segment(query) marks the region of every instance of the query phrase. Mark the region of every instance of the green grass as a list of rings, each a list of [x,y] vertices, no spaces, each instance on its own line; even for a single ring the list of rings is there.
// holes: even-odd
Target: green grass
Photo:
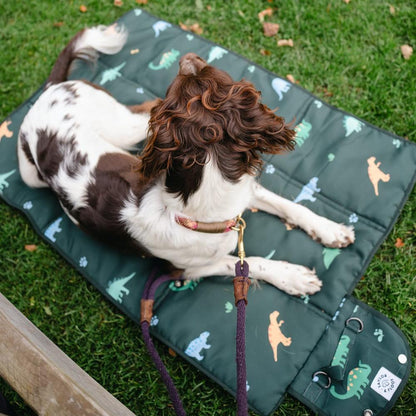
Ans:
[[[203,36],[223,45],[281,75],[292,74],[300,85],[326,101],[374,124],[416,142],[416,56],[405,62],[400,53],[400,46],[406,43],[416,47],[416,7],[413,0],[353,0],[348,4],[341,0],[231,1],[149,0],[146,10],[174,23],[190,24],[198,22],[204,31]],[[7,297],[49,337],[94,378],[138,415],[173,415],[165,391],[146,353],[137,327],[122,315],[33,232],[32,228],[21,214],[0,202],[0,291]],[[110,23],[137,5],[134,0],[126,0],[121,8],[113,6],[113,1],[85,0],[81,1],[28,0],[17,2],[1,2],[0,11],[0,121],[30,96],[46,78],[57,55],[73,34],[85,26],[101,23]],[[389,237],[376,254],[354,295],[392,319],[408,337],[414,354],[416,350],[416,198],[413,192]],[[163,345],[156,343],[180,391],[189,415],[233,415],[235,400],[181,359],[170,356]],[[276,39],[263,36],[257,13],[268,7],[275,8],[274,16],[266,19],[280,24],[279,38],[294,38],[294,48],[277,48]],[[416,414],[416,371],[414,366],[409,383],[390,414],[403,416]],[[308,415],[313,414],[297,401],[287,398],[275,415]],[[15,405],[20,416],[33,414],[3,381],[0,388]],[[24,250],[24,244],[37,244],[39,249],[32,253]],[[397,248],[393,245],[398,237],[405,242],[405,247]],[[79,6],[83,3],[88,7],[87,13],[80,13]],[[389,4],[396,8],[393,16],[389,10]],[[270,51],[270,55],[261,55],[261,49]]]

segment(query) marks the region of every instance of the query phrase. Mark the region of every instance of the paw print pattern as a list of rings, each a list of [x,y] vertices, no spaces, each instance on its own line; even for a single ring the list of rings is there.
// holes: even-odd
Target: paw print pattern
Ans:
[[[87,267],[88,263],[88,261],[86,257],[84,256],[79,259],[79,266],[83,268]]]

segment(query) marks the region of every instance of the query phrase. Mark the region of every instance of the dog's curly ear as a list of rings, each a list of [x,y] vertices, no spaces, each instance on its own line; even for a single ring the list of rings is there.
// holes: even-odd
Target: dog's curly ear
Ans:
[[[238,111],[237,115],[229,125],[232,131],[231,136],[241,137],[255,149],[263,153],[270,153],[275,154],[293,150],[295,143],[295,133],[290,124],[287,124],[283,118],[278,116],[267,106],[260,102],[261,94],[250,82],[244,80],[234,84],[227,104],[233,109]]]
[[[276,154],[294,150],[296,142],[295,141],[296,132],[292,127],[294,123],[286,123],[284,118],[276,115],[273,110],[263,104],[259,104],[260,113],[258,119],[259,125],[263,125],[264,127],[259,144],[262,152],[267,153]]]
[[[139,158],[140,162],[139,171],[146,179],[150,180],[157,177],[163,172],[169,169],[172,163],[173,154],[178,148],[179,142],[169,129],[171,122],[168,111],[164,108],[166,104],[162,101],[152,108],[151,113],[151,117],[149,123],[149,132],[147,142]]]
[[[225,120],[224,127],[228,138],[227,143],[226,162],[221,163],[221,157],[216,158],[220,161],[223,174],[230,180],[237,180],[243,173],[256,174],[261,170],[263,163],[261,153],[277,154],[293,150],[295,145],[295,132],[292,128],[283,118],[278,116],[268,107],[260,102],[261,93],[248,81],[243,80],[233,84],[226,99],[221,105],[221,111]]]

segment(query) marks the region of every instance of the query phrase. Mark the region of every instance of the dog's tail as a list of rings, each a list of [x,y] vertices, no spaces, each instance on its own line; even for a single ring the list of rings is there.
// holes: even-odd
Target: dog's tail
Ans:
[[[53,67],[46,84],[46,88],[51,85],[66,81],[72,62],[77,58],[92,62],[95,62],[98,57],[98,52],[109,54],[116,54],[122,49],[127,39],[127,31],[122,27],[117,27],[116,25],[106,26],[102,25],[82,30],[73,37],[67,46],[63,49]]]

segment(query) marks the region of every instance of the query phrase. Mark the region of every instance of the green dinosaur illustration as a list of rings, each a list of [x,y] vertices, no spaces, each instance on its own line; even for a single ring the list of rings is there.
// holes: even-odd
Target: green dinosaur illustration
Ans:
[[[120,303],[122,303],[123,298],[122,300],[124,294],[128,295],[131,292],[125,286],[135,275],[136,273],[134,272],[130,275],[125,277],[117,278],[109,282],[108,286],[106,289],[106,291],[112,298]]]
[[[335,391],[335,386],[331,386],[330,391],[331,395],[336,398],[341,400],[345,400],[351,398],[355,396],[360,399],[364,392],[365,387],[369,384],[369,376],[372,370],[368,364],[364,364],[359,361],[358,367],[354,368],[349,372],[348,377],[347,391],[342,394]]]
[[[190,280],[178,280],[171,282],[169,285],[169,289],[175,292],[183,291],[188,290],[193,290],[197,287],[198,283],[198,282]]]
[[[295,139],[296,143],[300,148],[309,137],[312,126],[308,121],[302,120],[302,122],[295,127],[296,135]]]
[[[121,76],[120,70],[126,65],[126,62],[123,62],[123,63],[116,67],[108,69],[102,73],[102,78],[99,85],[103,85],[109,81],[112,81]]]
[[[346,361],[349,351],[349,350],[348,346],[350,342],[350,337],[347,335],[342,335],[339,342],[333,358],[331,364],[331,366],[340,366],[344,369]]]
[[[271,250],[269,254],[268,254],[263,258],[268,259],[272,259],[272,258],[276,252],[276,250],[274,249],[272,250]]]
[[[149,68],[153,70],[156,70],[167,69],[172,66],[172,64],[176,61],[180,54],[179,50],[171,49],[171,51],[165,52],[162,56],[158,65],[152,64],[154,63],[149,63]]]
[[[14,170],[7,172],[9,173],[1,174],[0,175],[0,193],[1,195],[4,189],[5,188],[9,186],[9,184],[7,181],[8,178],[13,175],[16,171],[16,169],[12,169]]]
[[[323,256],[323,261],[326,269],[329,269],[330,266],[334,260],[341,252],[341,250],[337,248],[324,248],[322,252]]]

